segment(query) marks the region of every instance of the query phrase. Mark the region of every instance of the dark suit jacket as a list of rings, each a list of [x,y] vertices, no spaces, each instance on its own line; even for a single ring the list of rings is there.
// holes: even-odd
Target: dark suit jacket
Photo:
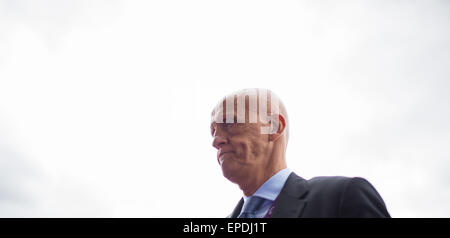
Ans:
[[[288,178],[277,199],[271,217],[276,218],[379,218],[388,218],[390,217],[383,200],[374,187],[365,179],[358,177],[353,178],[336,176],[334,177],[316,177],[309,180],[304,179],[292,172]],[[242,198],[229,217],[236,218],[239,214],[243,205],[243,200]]]

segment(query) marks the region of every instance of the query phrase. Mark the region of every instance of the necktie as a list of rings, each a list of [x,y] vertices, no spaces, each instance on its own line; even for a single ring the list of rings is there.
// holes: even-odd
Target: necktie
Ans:
[[[247,199],[250,199],[244,204],[243,211],[238,217],[239,218],[255,218],[256,216],[256,212],[261,206],[265,200],[266,199],[259,197],[255,196],[251,196]]]

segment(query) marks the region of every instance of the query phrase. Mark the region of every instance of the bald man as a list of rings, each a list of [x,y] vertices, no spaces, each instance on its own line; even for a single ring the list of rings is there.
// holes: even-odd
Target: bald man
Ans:
[[[238,185],[244,195],[228,218],[259,218],[276,217],[295,218],[308,217],[312,218],[327,217],[339,218],[350,217],[390,217],[383,200],[377,191],[367,180],[357,177],[317,177],[306,180],[292,172],[287,166],[285,157],[289,134],[289,122],[286,109],[279,97],[269,90],[263,89],[243,89],[226,96],[217,105],[212,112],[211,131],[213,138],[213,145],[217,150],[217,160],[222,169],[224,177]]]

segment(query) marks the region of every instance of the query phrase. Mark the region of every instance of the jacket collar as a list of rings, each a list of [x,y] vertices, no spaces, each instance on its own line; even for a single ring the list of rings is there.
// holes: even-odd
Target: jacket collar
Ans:
[[[228,217],[229,218],[237,218],[237,217],[240,213],[242,209],[242,207],[244,203],[244,199],[242,197],[241,199],[238,203],[236,207],[235,207],[233,211]]]
[[[300,217],[301,213],[305,207],[307,202],[304,196],[307,194],[308,188],[307,181],[299,176],[292,172],[288,178],[276,201],[272,214],[271,218],[295,218]]]
[[[282,217],[283,218],[290,218],[299,217],[305,206],[307,202],[304,198],[308,190],[307,181],[299,176],[292,172],[289,176],[287,180],[275,202],[275,205],[271,217],[276,218]],[[241,199],[233,211],[228,217],[231,218],[235,218],[239,215],[245,200]]]

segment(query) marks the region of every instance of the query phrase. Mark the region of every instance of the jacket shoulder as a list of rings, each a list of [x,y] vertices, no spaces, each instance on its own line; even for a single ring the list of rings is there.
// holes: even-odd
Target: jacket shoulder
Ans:
[[[333,191],[337,192],[343,190],[349,184],[352,179],[356,179],[356,178],[341,176],[317,176],[319,177],[314,177],[308,180],[307,181],[308,184],[310,189],[315,190],[322,190]]]
[[[340,201],[344,194],[347,186],[353,178],[341,176],[320,176],[318,177],[314,177],[308,180],[306,180],[308,185],[309,191],[309,197],[322,202],[333,203],[335,207],[339,206]]]
[[[367,186],[372,187],[372,185],[364,178],[360,177],[356,177],[334,176],[317,176],[319,177],[314,177],[308,180],[307,181],[310,187],[310,188],[315,189],[313,188],[325,189],[323,188],[329,189],[334,188],[334,190],[345,190],[350,186],[364,187]]]
[[[389,218],[390,215],[383,200],[381,196],[375,188],[370,182],[363,178],[357,177],[351,179],[345,189],[345,192],[341,202],[341,217],[368,217]]]
[[[310,198],[324,204],[333,205],[329,207],[339,217],[390,217],[383,200],[372,184],[364,178],[360,177],[328,176],[313,177],[307,181],[310,191]]]

